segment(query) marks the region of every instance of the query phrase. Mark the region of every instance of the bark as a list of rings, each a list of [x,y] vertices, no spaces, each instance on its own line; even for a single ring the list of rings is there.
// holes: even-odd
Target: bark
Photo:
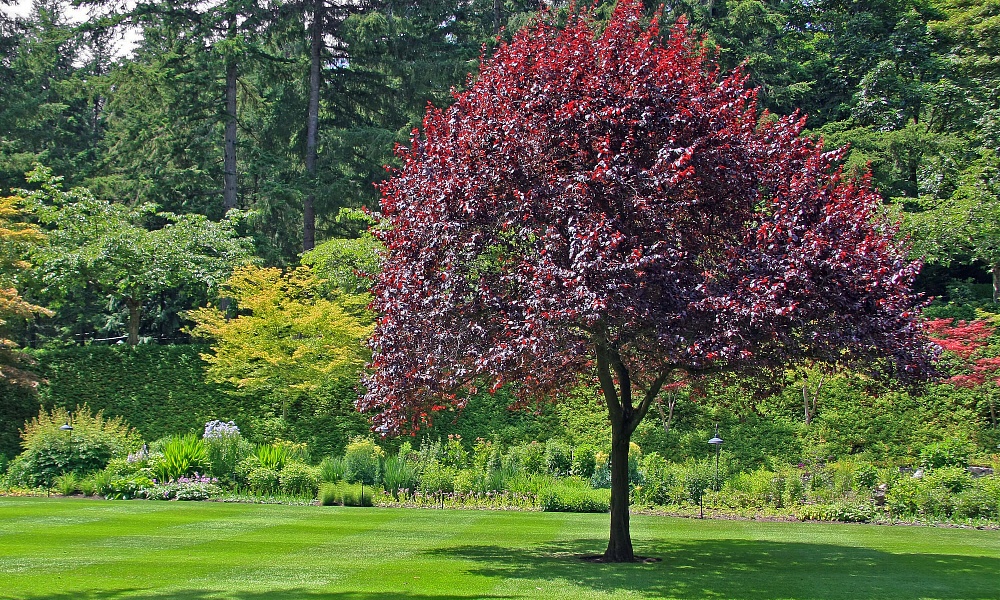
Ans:
[[[235,57],[227,56],[226,61],[226,118],[224,138],[224,173],[223,210],[226,212],[238,206],[237,173],[237,82],[238,66]],[[230,21],[229,36],[235,36],[236,18],[232,17]]]
[[[502,5],[501,0],[494,0],[493,5],[493,10],[494,32],[495,35],[499,34],[502,26]]]
[[[1000,302],[1000,263],[996,263],[992,265],[993,300],[995,302]]]
[[[815,391],[810,390],[808,384],[808,379],[804,378],[802,386],[802,391],[803,399],[805,424],[809,425],[815,416],[818,397],[825,380],[825,375],[822,375]]]
[[[629,445],[631,434],[627,432],[627,424],[621,419],[612,422],[611,473],[611,518],[609,543],[604,555],[605,560],[609,562],[633,562],[635,558],[630,536],[629,511],[629,492],[628,461]]]
[[[663,409],[662,403],[658,402],[656,404],[657,409],[661,418],[661,421],[666,435],[669,435],[669,433],[672,417],[676,402],[676,398],[672,392],[668,397],[668,412],[666,414]]]
[[[633,406],[631,375],[617,352],[598,341],[595,345],[599,379],[609,412],[609,417],[612,427],[612,445],[610,458],[611,484],[611,517],[609,543],[604,555],[605,562],[634,562],[635,558],[630,536],[629,523],[629,500],[628,455],[631,436],[647,412],[666,379],[666,372],[660,374],[646,392],[638,406]]]
[[[323,47],[323,25],[325,18],[325,0],[314,0],[311,33],[310,89],[309,94],[307,124],[305,166],[310,189],[304,201],[303,210],[303,252],[313,249],[315,245],[315,211],[314,207],[315,197],[313,190],[317,156],[317,148],[321,55]]]
[[[137,346],[139,339],[140,312],[141,302],[131,298],[126,298],[125,303],[129,311],[128,326],[128,336],[127,343],[131,346]]]

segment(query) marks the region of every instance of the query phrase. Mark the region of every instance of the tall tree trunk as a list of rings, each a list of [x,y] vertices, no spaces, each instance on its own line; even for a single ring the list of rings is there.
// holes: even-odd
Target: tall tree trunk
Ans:
[[[131,346],[137,346],[139,339],[140,312],[141,302],[131,298],[126,298],[125,303],[129,311],[128,326],[128,336],[127,343]]]
[[[226,55],[226,113],[224,155],[224,173],[223,208],[225,213],[238,206],[237,175],[237,86],[238,64],[235,57]],[[233,38],[236,34],[236,17],[232,16],[229,23],[229,37]]]
[[[609,562],[631,562],[635,560],[633,548],[630,537],[629,510],[630,491],[629,487],[628,458],[631,435],[623,418],[612,420],[611,466],[611,516],[609,542],[603,558]]]
[[[1000,302],[1000,263],[994,263],[992,266],[993,299],[994,303]]]
[[[323,23],[325,19],[325,0],[313,0],[313,10],[311,32],[310,86],[308,105],[305,164],[309,188],[303,207],[303,251],[312,250],[315,245],[315,225],[314,192],[317,150],[321,55],[323,46]]]
[[[494,33],[496,36],[500,32],[502,25],[502,0],[493,0],[493,9]]]
[[[599,380],[608,408],[612,431],[612,445],[610,458],[611,482],[611,517],[609,543],[602,559],[607,562],[634,562],[635,558],[629,531],[629,479],[628,460],[629,446],[632,434],[647,412],[666,379],[667,373],[661,373],[650,386],[638,406],[633,406],[631,376],[617,351],[598,341],[595,345]],[[614,376],[610,373],[613,368]]]

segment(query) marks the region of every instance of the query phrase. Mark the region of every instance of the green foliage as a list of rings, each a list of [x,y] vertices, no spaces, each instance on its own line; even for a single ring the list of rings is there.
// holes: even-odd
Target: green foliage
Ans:
[[[203,440],[192,434],[182,436],[173,436],[164,441],[161,447],[162,454],[151,459],[151,470],[154,477],[161,482],[167,482],[178,479],[183,476],[199,473],[208,473],[211,469],[208,450]]]
[[[323,483],[319,491],[318,496],[320,504],[324,506],[340,505],[343,506],[373,506],[372,488],[368,487],[364,487],[359,484],[352,485],[344,483]]]
[[[587,479],[591,478],[594,473],[596,465],[596,451],[593,446],[585,444],[577,447],[573,452],[573,457],[571,471],[573,475]]]
[[[54,486],[59,493],[65,496],[71,496],[79,490],[79,478],[75,473],[69,472],[71,473],[64,473],[56,477],[53,482]]]
[[[545,459],[544,455],[545,447],[536,441],[520,444],[510,448],[505,459],[505,464],[509,465],[515,469],[526,474],[542,473],[545,469]]]
[[[250,469],[245,478],[248,486],[251,491],[256,494],[263,495],[271,494],[275,492],[279,489],[280,479],[280,475],[278,471],[274,469],[261,466],[257,466]]]
[[[363,343],[370,333],[370,317],[364,313],[368,298],[345,294],[329,299],[319,296],[319,281],[307,266],[283,273],[280,269],[248,266],[236,269],[225,284],[225,294],[236,303],[237,314],[235,318],[222,310],[210,307],[190,311],[187,316],[196,323],[191,333],[212,342],[212,351],[201,356],[209,363],[207,374],[212,381],[230,384],[238,395],[265,395],[287,402],[299,395],[308,395],[345,377],[356,377],[369,355]]]
[[[26,423],[22,432],[22,446],[25,450],[18,458],[17,475],[19,483],[30,486],[51,485],[55,477],[63,473],[73,473],[81,475],[103,469],[113,457],[125,455],[139,444],[139,439],[134,429],[130,428],[120,417],[105,419],[101,410],[94,414],[85,403],[72,412],[57,407],[49,411],[41,410],[37,417]],[[68,423],[74,429],[67,431],[60,429]]]
[[[101,303],[92,307],[92,325],[97,329],[95,316],[110,305],[126,308],[129,345],[138,345],[143,307],[168,294],[181,294],[188,304],[200,304],[212,298],[227,275],[236,267],[252,260],[252,243],[236,233],[240,212],[234,210],[222,221],[212,221],[203,215],[158,212],[152,205],[135,206],[97,199],[87,188],[75,188],[67,192],[62,190],[62,180],[45,167],[37,166],[27,177],[38,189],[22,193],[47,229],[47,244],[36,251],[34,259],[39,266],[40,293],[57,311],[56,317],[72,327],[76,325],[74,312],[86,301]]]
[[[799,512],[799,518],[803,520],[831,521],[865,523],[875,520],[876,510],[874,506],[869,503],[848,502],[843,501],[832,504],[816,504],[803,506]]]
[[[384,489],[393,495],[398,495],[401,489],[413,491],[417,486],[419,473],[413,465],[403,457],[396,456],[387,458],[384,462],[383,466],[382,481]]]
[[[293,461],[284,465],[279,474],[279,488],[282,493],[297,496],[316,497],[319,486],[320,478],[319,469],[298,461]]]
[[[235,473],[240,462],[254,451],[253,445],[238,433],[234,434],[203,438],[203,443],[206,449],[208,463],[211,467],[209,472],[217,478],[231,477]]]
[[[287,445],[275,444],[259,445],[255,448],[254,454],[260,466],[270,470],[279,471],[282,469],[286,462],[292,460],[292,453]]]
[[[944,441],[931,443],[922,448],[919,455],[921,464],[926,468],[935,469],[942,467],[968,467],[971,448],[967,441],[952,438]]]
[[[26,421],[37,415],[40,407],[37,390],[29,387],[14,385],[4,380],[0,380],[0,396],[3,400],[0,404],[0,454],[7,459],[14,457],[20,452],[20,436],[18,428]],[[2,472],[6,465],[0,465],[0,472]]]
[[[562,480],[541,490],[539,494],[539,503],[543,511],[550,512],[568,512],[595,513],[608,512],[610,508],[610,491],[602,489],[592,489],[582,481],[572,480]]]
[[[95,480],[96,474],[83,478],[78,481],[77,486],[82,495],[86,497],[93,497],[97,492],[97,484]]]
[[[340,457],[330,456],[323,459],[319,466],[319,470],[320,480],[325,483],[335,483],[343,479],[346,469],[346,465],[344,459]]]
[[[324,481],[320,485],[317,496],[318,501],[321,506],[330,506],[340,504],[338,492],[339,492],[338,486],[333,483]]]
[[[419,487],[422,492],[426,494],[446,493],[454,491],[454,485],[458,470],[453,467],[446,466],[436,461],[424,465],[420,477]]]
[[[221,416],[237,419],[241,424],[249,420],[245,415],[257,409],[251,404],[243,403],[225,394],[222,387],[204,382],[204,364],[198,354],[206,349],[196,345],[141,345],[137,347],[91,345],[38,351],[39,374],[48,382],[39,388],[42,405],[69,408],[88,401],[95,410],[102,410],[105,414],[125,417],[145,439],[155,439],[176,434],[201,432],[206,422]]]
[[[564,476],[569,475],[573,462],[572,448],[563,440],[556,438],[551,438],[545,442],[544,458],[547,472],[553,475],[560,476]]]
[[[345,464],[344,479],[349,483],[360,483],[371,486],[376,484],[379,480],[381,469],[381,461],[384,456],[384,451],[369,438],[356,438],[346,447],[344,458]]]

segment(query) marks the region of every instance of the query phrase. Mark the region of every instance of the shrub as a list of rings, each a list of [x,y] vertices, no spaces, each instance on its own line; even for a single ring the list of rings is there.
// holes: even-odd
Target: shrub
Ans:
[[[633,502],[637,504],[650,505],[666,505],[680,502],[684,496],[683,489],[677,476],[677,469],[657,453],[653,452],[641,459],[640,466],[643,480],[643,484],[633,489]]]
[[[70,472],[57,476],[54,480],[54,485],[59,493],[64,496],[70,496],[77,492],[79,488],[79,481],[77,477],[74,473]]]
[[[258,466],[251,469],[246,476],[246,482],[251,491],[256,494],[264,495],[274,493],[279,487],[280,480],[279,471],[262,466]]]
[[[319,468],[320,479],[322,482],[333,483],[337,482],[343,479],[346,468],[345,459],[338,457],[327,457],[320,463]]]
[[[581,445],[576,448],[573,454],[573,459],[571,469],[573,475],[588,479],[591,478],[595,470],[596,462],[596,451],[592,445]]]
[[[511,465],[503,465],[488,471],[486,479],[486,491],[502,492],[507,490],[509,482],[519,474]]]
[[[819,504],[802,506],[798,512],[799,518],[805,520],[833,521],[867,523],[875,519],[876,509],[872,504],[864,502],[838,502],[833,504]]]
[[[165,482],[196,473],[206,473],[210,471],[211,467],[208,456],[208,451],[204,442],[193,434],[183,436],[172,436],[161,443],[162,454],[150,460],[152,473],[158,481]]]
[[[964,468],[954,467],[943,467],[932,470],[924,476],[926,485],[943,489],[951,493],[958,493],[972,486],[973,480],[971,476]]]
[[[345,467],[344,478],[349,483],[360,483],[370,486],[374,485],[379,481],[381,460],[384,455],[384,451],[376,445],[373,440],[364,438],[356,438],[345,448]]]
[[[233,421],[226,423],[219,421],[211,421],[206,424],[203,440],[211,467],[211,474],[217,477],[233,477],[240,462],[255,450],[250,442],[243,438]]]
[[[255,453],[258,463],[264,468],[276,471],[280,471],[287,462],[293,459],[292,452],[288,445],[276,444],[259,444],[255,449]]]
[[[951,439],[932,443],[923,447],[920,451],[921,464],[926,468],[935,469],[942,467],[967,467],[972,448],[969,443],[958,439]]]
[[[505,463],[526,474],[533,474],[543,472],[545,466],[544,453],[544,447],[536,441],[530,443],[517,445],[510,448]]]
[[[286,464],[279,474],[279,485],[282,492],[289,495],[315,497],[317,493],[319,484],[319,469],[298,461],[294,461]]]
[[[18,457],[22,462],[17,468],[18,483],[32,487],[40,485],[51,485],[56,476],[70,472],[80,475],[103,469],[114,456],[123,456],[139,445],[140,440],[137,433],[120,418],[105,419],[102,412],[93,413],[85,403],[72,413],[58,406],[50,411],[41,410],[37,417],[26,423],[21,435],[24,452]],[[69,423],[73,428],[70,432],[59,428]]]
[[[465,494],[476,492],[485,493],[487,485],[487,476],[484,472],[474,469],[463,469],[456,473],[453,483],[453,488],[456,493]]]
[[[106,476],[95,480],[97,483],[98,492],[107,499],[112,500],[126,500],[145,497],[145,490],[149,488],[153,487],[153,482],[147,477],[141,475],[130,478],[121,478],[113,477],[110,473],[104,472]]]
[[[549,512],[608,512],[610,508],[610,494],[608,490],[590,488],[582,484],[575,485],[567,482],[554,482],[539,492],[538,499],[541,510]]]
[[[323,506],[329,506],[341,504],[341,496],[338,487],[335,483],[323,481],[319,488],[317,497],[320,505]]]
[[[699,504],[702,500],[704,493],[710,486],[714,479],[714,462],[711,466],[707,461],[699,461],[689,460],[684,464],[684,468],[681,474],[681,479],[688,500],[695,504]]]
[[[94,496],[97,492],[97,486],[93,475],[79,480],[78,487],[79,491],[86,497]]]
[[[572,449],[567,443],[560,439],[556,438],[551,438],[545,443],[544,458],[547,472],[557,476],[565,476],[569,474],[572,466]]]
[[[473,468],[485,473],[498,469],[502,466],[502,453],[498,445],[486,440],[478,438],[473,449],[473,456],[472,460]]]
[[[192,478],[183,477],[176,481],[157,484],[141,491],[144,497],[151,500],[164,500],[195,501],[206,500],[221,494],[221,489],[216,483],[217,479],[204,476],[199,476]]]
[[[420,478],[419,486],[422,492],[426,493],[449,492],[454,491],[454,481],[457,471],[438,462],[433,462],[425,466]]]
[[[416,488],[417,482],[417,473],[415,468],[404,458],[396,456],[388,458],[383,465],[383,485],[386,490],[391,493],[397,495],[401,489],[412,490]]]
[[[325,483],[320,487],[318,495],[319,503],[324,506],[338,505],[347,506],[372,506],[372,491],[370,487],[366,487],[362,490],[362,485],[352,485],[341,482],[342,483]]]
[[[610,462],[609,464],[608,456],[602,453],[598,453],[595,458],[595,468],[590,481],[591,487],[597,489],[610,489],[611,485]]]
[[[989,486],[980,484],[978,480],[976,485],[964,490],[956,495],[954,505],[954,516],[961,518],[971,518],[994,519],[1000,516],[1000,485]]]
[[[461,469],[466,467],[468,463],[468,453],[462,443],[462,436],[458,434],[449,434],[446,442],[442,448],[441,462],[446,466],[456,469]]]
[[[855,488],[859,490],[865,490],[869,492],[875,488],[879,480],[879,474],[877,469],[869,463],[862,463],[856,467],[853,477]]]

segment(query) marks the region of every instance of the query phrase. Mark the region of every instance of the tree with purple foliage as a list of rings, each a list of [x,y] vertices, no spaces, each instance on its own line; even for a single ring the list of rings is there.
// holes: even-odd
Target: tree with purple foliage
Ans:
[[[621,0],[606,30],[596,36],[589,14],[576,16],[561,30],[543,18],[500,47],[449,109],[428,108],[422,128],[399,153],[404,165],[382,188],[383,211],[391,226],[377,233],[387,247],[384,268],[374,287],[374,307],[381,315],[372,338],[373,370],[358,408],[375,413],[375,427],[392,431],[417,428],[447,406],[462,408],[468,390],[512,384],[523,401],[550,399],[578,384],[580,375],[596,375],[610,418],[612,489],[610,541],[603,560],[619,562],[635,560],[629,532],[627,455],[631,436],[666,382],[724,371],[761,378],[805,358],[913,379],[929,373],[934,349],[921,332],[909,287],[920,266],[907,260],[907,247],[895,238],[897,227],[879,217],[879,197],[867,181],[845,181],[836,165],[843,152],[824,152],[821,142],[801,136],[804,118],[757,115],[755,97],[740,71],[721,77],[703,45],[680,21],[663,43],[655,26],[643,26],[639,0]]]

